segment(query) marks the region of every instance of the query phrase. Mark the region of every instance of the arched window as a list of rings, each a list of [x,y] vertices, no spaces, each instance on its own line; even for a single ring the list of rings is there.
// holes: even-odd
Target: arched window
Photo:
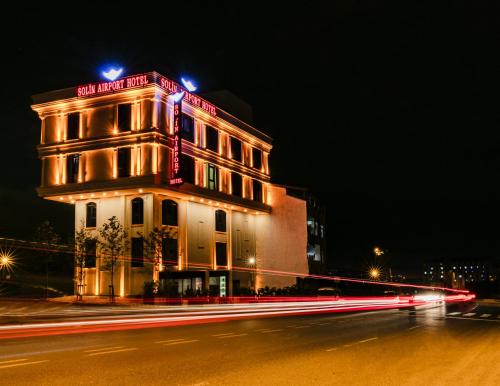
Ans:
[[[96,203],[92,202],[90,202],[86,204],[86,227],[96,227]]]
[[[221,232],[226,232],[226,212],[225,212],[222,210],[216,210],[215,215],[215,227],[216,231]]]
[[[175,201],[166,199],[168,200],[162,200],[162,225],[175,226],[179,225],[178,224],[178,205]]]
[[[144,208],[143,199],[141,198],[134,198],[132,201],[132,224],[143,224],[144,212]]]

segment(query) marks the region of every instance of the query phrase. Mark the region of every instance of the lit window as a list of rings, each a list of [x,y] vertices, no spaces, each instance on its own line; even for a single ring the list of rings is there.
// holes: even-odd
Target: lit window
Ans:
[[[207,164],[208,184],[208,189],[213,190],[218,190],[217,179],[217,168],[216,166],[211,164]]]

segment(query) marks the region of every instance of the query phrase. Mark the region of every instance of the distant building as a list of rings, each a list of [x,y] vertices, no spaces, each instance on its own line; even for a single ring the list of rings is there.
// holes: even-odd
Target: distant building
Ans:
[[[496,281],[496,276],[487,263],[477,260],[461,261],[445,262],[433,262],[425,264],[424,269],[424,278],[425,282],[434,285],[441,285],[452,288],[463,289],[479,283]]]
[[[41,133],[38,153],[41,161],[42,175],[38,193],[41,197],[75,206],[75,227],[82,223],[93,233],[113,215],[128,229],[130,248],[117,270],[114,285],[119,296],[143,294],[143,283],[160,280],[172,284],[182,294],[208,290],[221,296],[239,293],[240,288],[282,287],[296,283],[296,277],[309,273],[308,262],[324,262],[324,221],[308,200],[290,195],[285,187],[272,184],[268,160],[272,145],[270,137],[206,100],[190,92],[175,82],[154,72],[34,95],[34,108],[41,120]],[[107,295],[110,277],[97,248],[93,259],[89,259],[85,271],[85,295]],[[145,259],[142,235],[147,235],[155,227],[166,229],[170,235],[163,240],[161,262],[157,266]],[[243,111],[246,119],[251,118],[251,110],[240,103],[236,110]],[[216,96],[225,103],[233,97],[228,93],[220,93]],[[273,275],[272,271],[288,272],[290,275]]]

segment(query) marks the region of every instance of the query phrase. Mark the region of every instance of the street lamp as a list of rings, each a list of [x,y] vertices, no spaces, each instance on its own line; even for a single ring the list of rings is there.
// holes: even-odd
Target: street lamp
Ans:
[[[376,267],[372,267],[371,269],[370,267],[369,274],[370,278],[377,280],[380,276],[380,270]]]
[[[8,275],[7,274],[11,272],[14,266],[14,255],[12,251],[11,250],[5,251],[4,250],[0,250],[0,272],[4,272],[6,277]]]
[[[255,269],[256,263],[256,258],[253,256],[252,256],[247,259],[247,263],[251,268],[251,281],[250,286],[252,290],[256,293],[255,277],[256,275]]]

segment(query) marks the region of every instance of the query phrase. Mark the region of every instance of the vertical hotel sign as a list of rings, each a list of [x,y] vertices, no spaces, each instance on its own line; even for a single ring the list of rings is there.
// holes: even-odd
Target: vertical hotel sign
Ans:
[[[182,121],[181,117],[182,109],[182,100],[184,96],[183,94],[174,96],[173,115],[173,152],[171,174],[170,185],[179,185],[183,183],[181,164],[180,157],[181,159],[181,137]]]

